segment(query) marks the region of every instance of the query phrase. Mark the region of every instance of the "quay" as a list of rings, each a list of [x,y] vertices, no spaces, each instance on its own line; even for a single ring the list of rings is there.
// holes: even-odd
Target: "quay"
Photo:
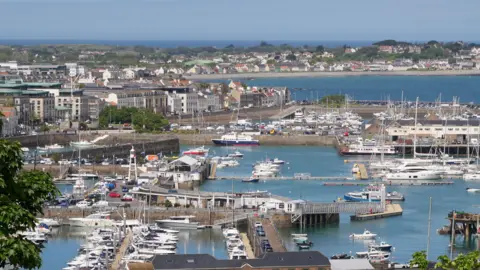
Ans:
[[[387,186],[435,186],[452,185],[455,183],[452,181],[409,181],[405,180],[405,181],[401,180],[403,181],[372,181],[364,182],[366,181],[358,182],[354,181],[350,182],[326,182],[322,184],[325,186],[365,186],[372,185],[383,184]]]
[[[272,252],[285,252],[287,251],[284,244],[279,235],[271,219],[262,217],[252,217],[248,219],[247,236],[253,250],[253,253],[256,258],[260,258],[264,256],[267,252],[262,248],[262,241],[267,240],[272,248]],[[265,233],[265,236],[259,236],[256,231],[255,225],[256,221],[261,223]]]
[[[247,235],[246,233],[240,233],[240,236],[243,243],[244,244],[248,259],[254,259],[255,257],[254,253]]]
[[[289,176],[265,177],[261,177],[260,180],[345,180],[354,180],[354,178],[353,177],[333,176],[313,176],[305,175],[301,174],[303,175]],[[215,180],[242,180],[250,178],[247,176],[222,176],[220,177],[216,177]]]
[[[358,214],[354,215],[350,215],[351,221],[361,221],[378,219],[395,216],[399,216],[403,214],[403,210],[401,206],[398,204],[387,204],[384,212],[378,213]]]

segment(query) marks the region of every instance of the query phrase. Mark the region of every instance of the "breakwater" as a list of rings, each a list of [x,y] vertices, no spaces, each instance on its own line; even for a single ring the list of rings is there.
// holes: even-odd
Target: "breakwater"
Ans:
[[[320,146],[334,146],[336,142],[335,136],[302,135],[261,135],[254,137],[259,140],[261,145],[297,145]],[[177,136],[179,139],[181,144],[202,145],[212,145],[212,139],[221,137],[221,135],[213,134],[178,134]]]

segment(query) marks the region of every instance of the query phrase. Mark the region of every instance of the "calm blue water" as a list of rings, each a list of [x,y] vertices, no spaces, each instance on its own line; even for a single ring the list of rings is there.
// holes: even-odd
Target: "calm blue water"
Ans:
[[[261,40],[89,40],[67,39],[13,39],[9,40],[0,40],[0,45],[8,45],[12,44],[19,45],[29,45],[52,44],[89,44],[106,45],[129,46],[134,46],[139,45],[165,48],[186,47],[199,47],[212,46],[221,48],[232,44],[238,47],[245,47],[256,46],[260,44]],[[367,46],[377,41],[301,41],[275,40],[273,41],[267,41],[267,43],[275,45],[288,44],[292,46],[302,46],[306,44],[310,46],[323,45],[327,47],[338,47],[347,44],[350,46]]]
[[[435,101],[441,92],[443,101],[452,101],[453,96],[460,97],[460,102],[465,103],[471,102],[480,103],[480,76],[346,76],[344,77],[322,77],[300,78],[261,78],[244,81],[248,86],[285,86],[291,89],[292,98],[299,100],[314,100],[325,95],[336,94],[348,94],[353,98],[359,100],[386,100],[389,96],[391,100],[401,100],[402,91],[404,91],[404,97],[408,100],[414,101],[418,95],[420,101]],[[295,88],[301,88],[305,90],[292,90]]]
[[[309,228],[305,231],[316,245],[312,248],[329,256],[335,253],[365,251],[367,243],[361,241],[353,242],[347,236],[352,233],[361,233],[366,228],[378,234],[381,240],[385,240],[395,246],[394,258],[401,262],[407,262],[413,252],[426,249],[427,238],[428,198],[433,197],[432,218],[432,228],[430,257],[435,258],[442,254],[448,254],[449,237],[437,235],[436,230],[447,223],[446,216],[450,210],[479,212],[474,205],[479,204],[479,196],[465,193],[465,187],[480,187],[480,183],[467,184],[461,180],[456,180],[454,185],[433,187],[389,187],[389,189],[401,192],[406,196],[406,200],[402,205],[404,212],[402,216],[363,222],[350,222],[348,215],[341,215],[339,224]],[[350,176],[352,163],[344,163],[344,159],[338,155],[332,147],[290,146],[260,146],[248,148],[237,148],[246,155],[240,161],[241,166],[234,168],[225,168],[217,171],[219,176],[250,176],[252,169],[252,164],[267,157],[283,159],[289,163],[283,166],[282,175],[292,175],[296,173],[310,173],[315,176]],[[267,190],[271,193],[297,199],[324,202],[330,202],[348,192],[360,189],[355,187],[340,187],[323,186],[322,181],[278,180],[255,183],[245,183],[234,181],[234,191]],[[208,253],[220,258],[227,257],[221,232],[214,230],[182,232],[178,253]],[[55,238],[47,244],[43,254],[44,262],[42,269],[60,269],[74,257],[82,240],[77,238]],[[207,181],[200,190],[230,192],[233,183],[229,180]],[[477,246],[474,242],[463,242],[461,235],[457,240],[456,252],[463,252]],[[211,147],[211,155],[227,155],[236,149],[224,147]],[[291,241],[289,236],[292,231],[291,229],[280,230],[288,249],[295,250],[295,246]],[[61,185],[60,191],[68,188]],[[183,151],[188,146],[181,146]]]
[[[433,187],[389,187],[388,190],[396,190],[406,195],[406,200],[402,205],[404,212],[402,216],[362,222],[351,222],[348,215],[341,215],[340,224],[311,228],[307,228],[310,240],[315,243],[314,250],[318,250],[329,256],[338,253],[348,252],[365,251],[367,243],[360,241],[352,242],[348,236],[352,233],[361,233],[366,228],[378,234],[381,240],[385,240],[393,245],[396,249],[393,255],[397,261],[407,262],[413,252],[426,249],[427,237],[429,197],[432,197],[432,227],[430,257],[435,258],[443,254],[449,254],[449,237],[436,234],[436,229],[448,223],[445,218],[450,210],[479,212],[475,205],[479,203],[480,195],[467,194],[465,187],[480,187],[480,183],[471,183],[467,184],[461,180],[456,180],[454,185]],[[276,157],[291,162],[284,169],[284,175],[291,175],[296,172],[309,172],[315,176],[349,175],[353,163],[345,163],[342,157],[338,156],[333,148],[327,147],[304,147],[300,146],[278,147],[261,146],[254,148],[238,148],[241,152],[245,153],[245,157],[240,161],[241,167],[219,170],[218,175],[248,175],[251,170],[251,164],[255,161],[265,158],[266,153],[269,157]],[[296,199],[323,202],[330,202],[348,192],[361,189],[356,187],[339,187],[323,186],[321,181],[281,180],[256,183],[243,183],[239,181],[234,182],[234,191],[267,190],[272,193]],[[202,186],[201,190],[216,191],[231,191],[231,181],[227,180],[209,181]],[[457,237],[457,246],[455,252],[463,252],[477,246],[472,242],[463,242],[463,237]],[[290,238],[291,229],[280,230],[289,250],[297,250]],[[216,154],[226,154],[232,151],[225,148],[214,147]]]

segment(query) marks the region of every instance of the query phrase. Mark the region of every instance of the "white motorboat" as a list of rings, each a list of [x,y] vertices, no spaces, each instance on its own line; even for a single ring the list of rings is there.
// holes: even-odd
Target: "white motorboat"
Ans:
[[[228,228],[224,229],[222,233],[223,233],[224,237],[227,238],[234,236],[239,236],[239,231],[235,228]]]
[[[69,221],[70,226],[79,227],[109,227],[114,225],[115,221],[111,219],[110,218],[110,213],[102,212],[98,212],[100,213],[95,213],[88,216],[84,218],[70,218]]]
[[[44,147],[37,147],[37,150],[42,151],[49,151],[63,149],[64,147],[58,144],[55,144],[51,145],[47,145]]]
[[[277,164],[282,165],[280,164],[285,164],[285,161],[283,160],[277,159],[279,158],[274,158],[272,162],[273,164]]]
[[[176,252],[168,249],[164,249],[156,247],[148,248],[140,248],[134,245],[132,245],[139,254],[154,255],[163,255],[176,254]]]
[[[480,180],[480,173],[467,173],[463,175],[463,179],[466,180]]]
[[[480,189],[474,188],[466,188],[466,191],[470,193],[480,193]]]
[[[242,158],[244,155],[244,154],[238,151],[233,152],[235,153],[228,154],[228,157],[238,158]]]
[[[247,255],[245,251],[238,248],[234,248],[230,253],[229,256],[230,260],[238,260],[247,259]]]
[[[199,226],[199,222],[193,222],[190,220],[196,217],[194,216],[172,216],[168,219],[158,220],[155,222],[161,226],[162,226],[170,228],[174,228],[193,229],[197,229]]]
[[[437,180],[441,179],[441,172],[428,170],[423,168],[412,168],[407,170],[396,172],[388,173],[385,175],[385,179],[389,181],[392,180]]]
[[[355,234],[355,233],[350,235],[349,237],[355,239],[375,239],[377,235],[378,234],[371,233],[371,232],[367,230],[363,230],[365,231],[361,234]]]
[[[37,219],[38,223],[43,223],[50,227],[59,227],[60,225],[60,224],[57,220],[48,218],[39,218]]]
[[[75,148],[83,149],[90,148],[94,147],[96,145],[93,143],[88,141],[82,140],[83,141],[71,142],[70,141],[70,145]]]

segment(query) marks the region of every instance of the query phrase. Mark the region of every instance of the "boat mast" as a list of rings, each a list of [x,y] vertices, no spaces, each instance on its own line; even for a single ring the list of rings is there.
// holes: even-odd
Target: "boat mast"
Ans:
[[[428,259],[429,251],[430,247],[430,243],[431,227],[431,221],[432,203],[432,197],[430,197],[429,200],[429,208],[428,225],[427,241],[426,256],[427,261]]]
[[[417,135],[416,137],[417,132],[416,127],[417,129],[417,125],[418,107],[418,102],[419,98],[417,96],[416,100],[415,111],[414,131],[414,135],[413,148],[413,156],[414,160],[416,157],[416,141]]]

